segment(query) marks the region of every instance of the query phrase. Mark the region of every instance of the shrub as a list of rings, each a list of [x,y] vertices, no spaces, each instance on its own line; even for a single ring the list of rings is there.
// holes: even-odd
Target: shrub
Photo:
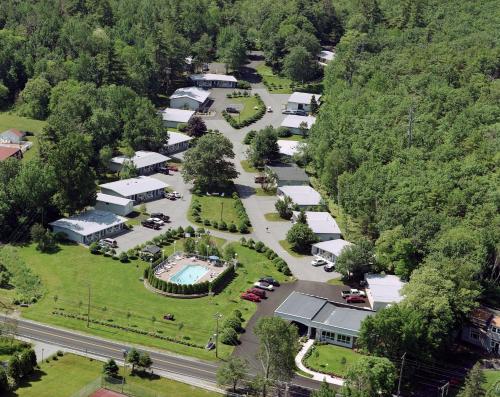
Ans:
[[[203,222],[203,223],[205,226],[209,226],[211,225],[211,221],[207,219],[206,218]]]
[[[229,232],[233,233],[237,231],[237,228],[235,224],[233,223],[231,223],[228,228]]]
[[[254,241],[251,237],[250,239],[248,239],[247,243],[247,247],[251,249],[254,249],[255,242]]]
[[[235,309],[233,312],[233,316],[239,319],[240,319],[241,322],[243,322],[243,318],[242,313],[239,309]]]
[[[179,235],[183,235],[184,234],[184,230],[182,226],[179,226],[177,230],[177,234]]]
[[[240,233],[245,234],[249,232],[249,229],[246,223],[247,222],[240,222],[238,226],[238,229]],[[243,247],[246,243],[246,241],[244,245],[242,241],[242,243]]]
[[[129,260],[128,256],[126,252],[121,252],[118,257],[120,261],[120,262],[125,263],[129,261]]]
[[[246,241],[245,237],[243,237],[240,239],[240,243],[242,246],[246,246],[247,244],[247,239]]]
[[[235,317],[229,317],[224,321],[223,326],[224,330],[226,328],[231,328],[235,330],[236,332],[240,332],[242,330],[241,323],[242,325],[242,321],[239,318]]]
[[[191,234],[192,236],[195,232],[194,228],[192,226],[188,226],[187,228],[186,226],[185,232]]]
[[[232,328],[224,328],[220,333],[220,339],[221,343],[228,345],[234,345],[236,344],[238,339],[238,335],[236,331]]]
[[[281,127],[277,129],[277,133],[278,137],[283,138],[292,136],[292,132],[287,128],[285,127]]]
[[[219,228],[221,230],[226,230],[227,228],[227,224],[223,219],[220,223]]]
[[[255,243],[255,247],[254,247],[257,252],[262,252],[264,248],[264,244],[260,241],[258,241]]]
[[[100,249],[99,245],[95,242],[92,242],[89,247],[90,253],[95,255],[100,254]]]
[[[242,80],[238,80],[237,84],[237,88],[242,89],[243,89],[247,90],[251,88],[251,86],[249,82]]]
[[[219,225],[217,221],[213,220],[215,221],[212,221],[212,227],[216,228],[217,230],[219,226]]]
[[[200,228],[197,228],[196,232],[199,234],[205,234],[205,229],[202,227],[198,227]]]

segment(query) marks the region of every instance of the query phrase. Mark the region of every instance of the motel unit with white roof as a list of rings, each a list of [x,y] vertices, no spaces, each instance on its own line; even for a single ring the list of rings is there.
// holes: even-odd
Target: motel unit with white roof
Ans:
[[[165,127],[170,128],[178,128],[180,124],[187,124],[192,117],[194,116],[195,112],[194,110],[187,110],[176,108],[167,108],[160,112],[162,117],[163,122]]]
[[[134,206],[133,200],[112,195],[105,194],[101,193],[97,193],[96,203],[94,206],[95,209],[114,213],[114,214],[122,216],[126,216],[134,211],[133,204]]]
[[[234,76],[228,75],[209,73],[204,74],[194,74],[190,76],[190,78],[196,86],[200,87],[209,88],[236,88],[237,84],[237,80]]]
[[[305,214],[307,220],[307,224],[319,240],[319,241],[323,241],[339,239],[341,238],[341,231],[339,227],[333,217],[327,212],[317,212],[307,211],[303,214]],[[299,216],[300,212],[294,211],[291,219],[292,223],[296,222]]]
[[[287,115],[281,123],[281,127],[288,129],[292,134],[303,135],[303,128],[305,132],[309,131],[316,121],[316,117],[311,116]]]
[[[287,104],[286,109],[294,111],[301,110],[308,112],[312,111],[311,110],[310,105],[313,96],[318,104],[322,95],[309,93],[299,92],[294,92],[289,96]]]
[[[195,111],[203,109],[207,103],[211,92],[197,87],[186,87],[177,89],[170,97],[170,108],[178,109],[182,109]]]
[[[171,159],[166,156],[159,153],[147,151],[137,151],[132,158],[123,155],[112,158],[109,165],[109,169],[114,172],[120,172],[126,162],[132,162],[140,175],[152,173],[157,171],[161,167],[166,165],[166,162]]]
[[[127,219],[111,212],[96,210],[89,210],[70,217],[60,219],[49,224],[55,233],[64,233],[69,240],[82,244],[88,245],[103,238],[115,235],[121,232],[124,228],[125,223]]]
[[[144,176],[139,176],[139,177],[121,180],[116,181],[99,185],[102,193],[132,200],[135,204],[147,201],[163,198],[165,193],[165,190],[169,185],[155,178]]]

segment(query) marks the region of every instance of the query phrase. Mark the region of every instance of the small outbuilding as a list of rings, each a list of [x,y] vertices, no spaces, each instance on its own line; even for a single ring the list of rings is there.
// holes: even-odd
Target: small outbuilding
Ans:
[[[121,180],[100,185],[101,193],[129,199],[133,201],[136,204],[147,201],[163,198],[165,194],[165,190],[169,185],[155,178],[144,176],[139,176],[139,177]]]
[[[312,111],[310,106],[313,96],[315,99],[318,104],[322,95],[309,93],[300,92],[295,92],[290,95],[288,100],[286,108],[292,111],[302,110],[308,112]]]
[[[49,224],[55,233],[63,232],[68,239],[75,242],[88,245],[93,242],[97,241],[101,239],[115,235],[121,232],[124,228],[125,223],[127,219],[111,212],[96,210],[89,210],[67,218],[63,218]]]
[[[317,256],[321,257],[326,260],[330,262],[335,263],[337,258],[342,252],[345,248],[352,245],[352,243],[339,238],[339,239],[323,241],[312,245],[311,254]]]
[[[334,52],[327,50],[322,50],[318,55],[317,59],[318,63],[322,66],[325,66],[335,58],[335,52]]]
[[[320,212],[306,211],[305,214],[307,220],[307,224],[316,236],[318,237],[319,241],[323,241],[339,239],[341,238],[341,231],[339,227],[333,217],[327,212]],[[291,219],[292,223],[296,222],[300,212],[294,211]]]
[[[266,165],[266,171],[271,177],[275,179],[278,187],[284,186],[288,186],[309,185],[309,178],[305,171],[301,168],[294,164],[278,164],[274,165]]]
[[[168,143],[164,145],[163,151],[167,154],[173,154],[185,151],[189,148],[189,143],[193,138],[185,134],[173,131],[168,131]]]
[[[316,190],[309,186],[282,186],[277,188],[277,194],[279,199],[283,199],[285,197],[289,197],[293,203],[297,205],[300,208],[313,207],[321,205],[321,196]]]
[[[159,258],[162,254],[162,252],[161,248],[155,245],[146,245],[141,251],[140,255],[142,259],[147,260],[155,260]]]
[[[275,311],[274,315],[288,321],[307,327],[307,336],[318,341],[350,348],[354,347],[360,330],[362,321],[374,313],[370,310],[359,308],[349,307],[331,302],[324,298],[293,291],[281,304]]]
[[[289,130],[293,134],[302,135],[306,132],[309,131],[316,121],[316,117],[311,116],[287,115],[281,123],[281,127]]]
[[[365,274],[364,278],[367,284],[366,290],[366,295],[373,310],[377,311],[392,304],[398,303],[404,299],[401,291],[405,284],[397,275],[375,274]]]
[[[17,145],[13,146],[1,146],[0,144],[0,161],[3,161],[9,158],[12,158],[21,159],[23,156],[22,150]]]
[[[26,135],[26,133],[17,129],[13,128],[12,128],[0,133],[0,143],[19,144],[23,141]]]
[[[139,175],[143,175],[152,173],[157,171],[160,167],[164,167],[166,163],[170,158],[162,154],[154,152],[148,151],[137,151],[132,158],[125,156],[119,156],[112,158],[110,162],[109,169],[114,172],[120,172],[126,162],[130,162],[134,164],[138,171]]]
[[[237,80],[234,76],[219,74],[207,73],[205,74],[194,74],[190,76],[190,78],[196,86],[206,88],[236,88],[237,84]]]
[[[126,216],[134,211],[133,205],[133,201],[129,199],[101,193],[97,193],[96,205],[93,207],[97,210],[111,212],[117,215]]]
[[[194,110],[187,110],[176,108],[165,108],[161,113],[163,121],[165,127],[170,128],[178,128],[180,124],[187,124],[192,117],[194,116],[195,112]]]
[[[210,91],[205,90],[197,87],[178,88],[170,97],[170,108],[179,109],[191,110],[196,111],[201,110],[205,108],[209,99]]]

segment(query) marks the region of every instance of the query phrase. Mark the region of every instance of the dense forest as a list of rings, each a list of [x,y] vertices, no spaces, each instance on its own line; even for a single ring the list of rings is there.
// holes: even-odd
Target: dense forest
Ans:
[[[500,77],[499,14],[497,1],[404,1],[400,2],[363,0],[364,8],[356,8],[356,2],[346,2],[346,32],[337,46],[337,56],[325,76],[325,102],[309,139],[309,165],[322,185],[342,208],[359,223],[363,233],[371,242],[360,244],[376,254],[371,270],[393,272],[411,280],[407,288],[405,304],[383,312],[365,328],[366,344],[375,352],[386,354],[404,334],[409,338],[396,350],[398,354],[407,351],[420,356],[435,352],[444,346],[477,299],[491,298],[498,303],[500,274],[499,157]],[[407,324],[425,324],[424,331],[416,325],[410,332]],[[383,335],[380,340],[373,340],[375,333]],[[392,322],[391,318],[406,319],[401,322]]]

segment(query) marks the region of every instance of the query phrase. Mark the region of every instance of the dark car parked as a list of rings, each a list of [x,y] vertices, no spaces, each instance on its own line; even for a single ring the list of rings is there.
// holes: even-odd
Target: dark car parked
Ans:
[[[265,276],[260,278],[259,281],[265,282],[274,286],[279,287],[280,285],[280,283],[275,279],[269,276]]]
[[[226,107],[226,112],[229,113],[240,113],[239,110],[233,107]]]
[[[254,302],[260,302],[261,300],[262,299],[258,296],[252,293],[245,293],[241,294],[241,296],[242,299]]]
[[[165,222],[169,222],[170,221],[170,217],[162,213],[153,213],[149,215],[152,218],[156,218],[160,219]]]
[[[160,229],[160,226],[158,224],[151,221],[144,220],[146,221],[142,221],[141,224],[142,226],[148,228],[158,230]]]

